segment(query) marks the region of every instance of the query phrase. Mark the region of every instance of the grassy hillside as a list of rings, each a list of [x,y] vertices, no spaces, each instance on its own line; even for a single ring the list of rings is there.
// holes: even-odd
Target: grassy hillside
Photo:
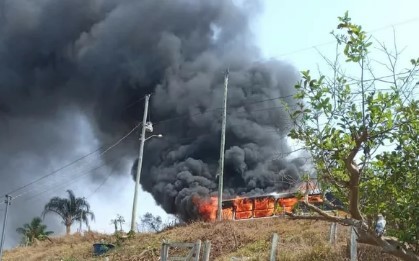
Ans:
[[[241,257],[235,260],[268,260],[271,239],[274,232],[278,233],[280,237],[278,260],[290,261],[304,260],[308,261],[313,260],[332,261],[347,260],[346,243],[349,228],[338,226],[338,242],[336,246],[330,246],[327,241],[329,224],[318,221],[294,221],[285,219],[275,218],[269,219],[214,223],[197,222],[186,226],[171,228],[157,234],[138,234],[135,238],[122,240],[110,235],[103,235],[95,233],[88,233],[84,236],[76,235],[64,237],[53,238],[52,242],[46,241],[30,247],[21,247],[5,252],[4,261],[56,260],[70,261],[81,260],[104,260],[104,257],[93,257],[92,252],[92,244],[103,239],[107,242],[114,243],[118,246],[106,256],[111,260],[159,260],[161,240],[166,239],[170,241],[191,242],[198,240],[210,240],[212,244],[211,260],[229,261],[234,257]],[[377,249],[365,246],[359,246],[359,260],[398,260],[384,255]]]

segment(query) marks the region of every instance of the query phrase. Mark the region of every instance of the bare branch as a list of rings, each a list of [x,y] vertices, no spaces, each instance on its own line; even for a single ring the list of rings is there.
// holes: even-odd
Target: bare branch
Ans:
[[[380,246],[383,250],[385,252],[400,258],[404,260],[413,261],[419,261],[419,256],[416,255],[411,251],[404,248],[402,243],[395,238],[391,237],[377,237],[374,232],[369,230],[367,231],[358,231],[359,235],[358,242],[361,243],[377,246]]]

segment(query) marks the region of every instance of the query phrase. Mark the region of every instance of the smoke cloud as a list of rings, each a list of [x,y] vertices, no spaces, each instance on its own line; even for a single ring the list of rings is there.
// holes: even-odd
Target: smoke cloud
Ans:
[[[0,192],[4,193],[37,177],[80,153],[80,147],[94,144],[109,145],[137,125],[142,117],[144,96],[151,92],[150,119],[154,124],[154,133],[162,133],[164,138],[147,140],[145,151],[141,184],[168,213],[178,214],[185,219],[196,218],[196,210],[192,202],[192,196],[207,196],[216,191],[221,122],[224,71],[228,66],[230,70],[225,161],[225,192],[227,196],[281,191],[289,187],[288,179],[297,179],[303,162],[286,160],[277,155],[290,151],[285,138],[290,123],[280,101],[293,105],[293,85],[298,79],[298,72],[286,63],[275,60],[263,60],[252,39],[250,28],[251,17],[259,13],[261,5],[257,1],[208,0],[129,0],[125,1],[107,0],[17,0],[13,1],[1,0],[0,20]],[[134,171],[139,142],[138,135],[132,135],[122,144],[103,156],[103,160],[115,173],[126,174],[110,163],[118,158],[131,159]],[[81,117],[86,119],[94,135],[88,135],[74,123]],[[19,214],[32,211],[27,209]]]

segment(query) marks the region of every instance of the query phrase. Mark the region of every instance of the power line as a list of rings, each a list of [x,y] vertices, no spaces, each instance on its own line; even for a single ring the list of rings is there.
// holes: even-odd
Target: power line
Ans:
[[[215,109],[210,109],[204,112],[198,113],[191,115],[183,115],[163,120],[157,122],[153,125],[156,125],[174,120],[176,120],[184,118],[191,118],[199,116],[222,109],[223,108],[213,108]],[[245,103],[240,104],[240,106],[233,106],[227,107],[230,109],[236,109],[241,107],[245,105],[248,105],[255,104],[278,99],[289,98],[294,96],[294,93],[293,95],[281,96],[276,97],[257,101]],[[235,112],[233,113],[237,114],[261,111],[270,110],[274,110],[282,108],[286,108],[282,105],[280,106],[271,107],[267,108],[255,109],[250,109],[246,111],[241,111]],[[179,138],[182,140],[194,138],[194,137],[188,138],[190,137],[185,137],[187,138]],[[199,139],[199,137],[211,135],[212,134],[207,134],[205,135],[197,136]],[[291,107],[295,107],[297,105],[295,105]],[[229,112],[230,116],[232,113]]]
[[[124,106],[124,110],[126,110],[130,108],[140,102],[145,99],[145,97],[141,97],[143,98],[138,99],[135,101],[129,104],[125,107]]]
[[[185,118],[192,118],[223,109],[222,107],[216,107],[218,108],[209,109],[203,112],[196,113],[191,115],[185,114],[187,115],[182,115],[162,120],[155,122],[154,125],[158,125],[164,123]],[[270,101],[284,99],[288,98],[292,98],[295,94],[289,94],[291,95],[280,96],[261,100],[255,101],[244,102],[237,106],[228,106],[228,109],[234,109],[239,108],[245,105],[250,105]],[[392,75],[388,75],[366,79],[363,81],[366,82],[382,80],[387,78],[409,74],[411,72],[403,72]],[[356,84],[359,80],[353,79],[349,81],[345,84],[352,85]],[[393,89],[377,89],[377,91],[383,90],[387,90],[391,91]],[[357,94],[354,92],[352,92],[352,94]]]
[[[101,184],[99,184],[99,186],[86,198],[88,199],[92,197],[97,191],[99,191],[102,186],[107,182],[110,177],[112,173],[111,171],[105,178]]]
[[[103,163],[93,168],[83,172],[79,173],[80,175],[71,177],[71,178],[72,179],[67,182],[59,182],[64,184],[57,186],[55,184],[51,184],[52,186],[47,188],[42,191],[35,194],[25,200],[26,201],[30,201],[34,199],[47,192],[50,192],[67,187],[68,185],[73,184],[80,181],[83,178],[88,177],[88,175],[97,170],[103,167],[108,166],[109,162],[107,163]],[[110,162],[114,162],[121,158],[115,158]]]
[[[40,181],[57,173],[70,166],[71,166],[97,152],[102,148],[100,147],[87,154],[82,156],[71,162],[41,177],[29,183],[11,191],[10,192],[3,195],[2,197],[6,196],[4,195],[12,194],[16,192],[26,188]]]
[[[104,151],[99,154],[99,156],[103,155],[114,147],[116,146],[125,139],[131,134],[134,133],[132,132],[140,126],[138,125],[135,127],[129,132],[113,144],[110,146]],[[22,188],[17,189],[12,192],[13,193],[36,183],[48,177],[49,177],[58,172],[59,171],[55,171],[53,172],[48,174],[26,185],[21,187]],[[259,101],[252,102],[249,104],[254,104],[266,101],[268,101],[280,98],[285,98],[292,97],[292,94],[287,96],[271,98]],[[255,110],[251,110],[254,111],[274,110],[276,109],[283,108],[283,106],[275,106],[277,107],[266,108]],[[102,167],[107,164],[103,164],[93,169],[83,173],[88,174],[90,173],[90,172]],[[30,192],[31,191],[26,191],[18,195],[13,198],[14,199],[21,197],[26,194]],[[72,176],[71,179],[75,181],[71,182],[69,184],[73,183],[77,181],[76,179],[84,176],[86,175],[80,175],[82,176],[76,177]],[[102,186],[107,180],[110,176],[109,174],[108,176],[102,184],[97,188],[93,194]],[[87,156],[92,154],[98,151],[99,149],[96,150],[86,155],[82,158],[86,158]],[[48,191],[50,189],[48,189],[44,191],[39,193],[34,196],[35,197]],[[64,186],[68,185],[68,183],[67,182]],[[64,169],[63,167],[59,169]],[[56,186],[56,188],[54,190],[58,188]]]
[[[104,146],[101,146],[88,153],[57,169],[51,172],[46,175],[35,180],[12,191],[3,195],[3,197],[17,192],[36,183],[61,171],[75,164],[92,155],[101,150]],[[117,145],[128,136],[137,128],[140,126],[138,125],[133,129],[126,135],[122,137],[122,138],[112,145],[99,155],[100,156],[102,155]],[[142,97],[124,107],[123,110],[124,111],[130,108],[136,104],[144,99],[146,97]]]
[[[159,125],[159,124],[168,122],[185,118],[192,118],[206,114],[212,112],[223,109],[222,107],[218,107],[218,108],[209,109],[203,112],[196,113],[191,115],[186,114],[162,120],[155,122],[154,125]],[[231,109],[238,108],[244,105],[250,105],[278,99],[283,99],[290,98],[294,96],[294,94],[290,94],[292,95],[280,96],[266,99],[262,100],[245,102],[240,104],[240,106],[229,106],[226,108]]]
[[[69,185],[79,181],[79,179],[80,179],[86,176],[93,171],[98,169],[107,165],[107,164],[104,163],[96,167],[85,172],[84,171],[82,175],[75,177],[71,177],[72,181],[68,183],[66,183],[61,186],[55,186],[51,189],[49,188],[39,193],[38,193],[26,200],[32,200],[42,194],[49,191],[54,191],[58,189]],[[112,174],[108,174],[105,178],[103,182],[99,185],[89,197],[93,196],[106,182],[109,179],[111,175]],[[124,139],[130,135],[135,129],[135,128],[127,134],[112,145],[105,151],[102,154],[109,150],[118,144]],[[253,111],[274,110],[281,108],[283,108],[283,106],[277,106],[275,107],[266,108],[255,110],[251,110]],[[280,153],[282,156],[287,155],[289,155],[297,151],[292,151],[284,153]],[[195,137],[182,138],[182,140],[189,139],[193,139],[201,137],[203,135]],[[15,199],[22,196],[23,194],[27,194],[27,192],[19,195],[13,198]],[[278,130],[273,130],[269,132],[275,132]],[[209,136],[209,134],[207,134],[203,136]],[[0,209],[1,212],[4,209]],[[278,154],[274,154],[276,155],[277,158]],[[135,127],[138,128],[138,126]]]
[[[336,41],[327,41],[329,42],[325,42],[310,46],[305,47],[288,52],[280,54],[279,57],[287,56],[307,51],[313,49],[317,49],[315,48],[336,43]],[[419,17],[414,17],[416,18],[409,19],[402,22],[397,23],[392,25],[389,25],[379,28],[369,31],[369,33],[372,33],[380,31],[393,27],[393,28],[398,26],[407,24],[419,21]]]
[[[42,194],[50,189],[55,190],[61,187],[62,186],[57,186],[57,184],[62,184],[66,186],[73,183],[79,181],[76,179],[86,177],[87,175],[88,174],[106,165],[107,164],[103,163],[98,166],[94,167],[94,168],[87,171],[80,169],[76,174],[73,172],[70,177],[66,176],[67,177],[61,177],[61,179],[52,181],[26,191],[12,198],[14,200],[28,194],[32,192],[35,192],[43,187],[49,188],[45,191],[40,193],[38,193],[34,195]],[[86,175],[83,175],[78,176],[76,175],[81,173],[82,174],[84,173]]]
[[[29,183],[11,191],[2,196],[13,194],[26,188],[47,178],[52,176],[69,167],[96,153],[104,147],[102,146],[97,148],[93,151],[76,159],[73,161],[41,177],[30,182]],[[139,126],[139,124],[129,132],[109,147],[98,155],[99,156],[103,155],[121,142],[135,131]],[[195,117],[210,112],[218,110],[220,108],[215,108],[202,113],[198,113],[191,116],[187,115],[175,117],[158,122],[157,124],[164,122],[180,119],[186,117]],[[285,98],[289,98],[294,95],[288,95],[286,96],[281,96],[273,98],[257,101],[250,102],[249,104],[254,104],[272,100],[277,99]],[[129,108],[143,99],[141,99],[131,104],[124,108]],[[13,198],[21,197],[24,194],[28,193],[30,191],[26,191]]]
[[[38,182],[54,175],[58,173],[64,169],[94,154],[99,151],[103,146],[99,148],[98,148],[91,152],[67,164],[62,167],[47,174],[37,179],[6,194],[7,195],[9,195],[26,188]],[[98,155],[100,157],[119,144],[125,139],[133,133],[140,125],[137,125],[130,131],[111,145]],[[17,198],[29,192],[24,192],[19,195],[13,198]]]
[[[8,194],[16,193],[16,192],[26,188],[40,181],[57,173],[70,166],[75,164],[80,161],[90,156],[101,150],[102,146],[87,154],[71,162],[56,170],[33,181],[10,192]],[[198,113],[191,115],[183,115],[163,120],[157,122],[156,125],[163,123],[188,117],[190,118],[199,116],[222,109],[223,108],[213,108],[215,109],[210,109],[204,112]],[[257,101],[248,102],[242,103],[238,106],[230,106],[229,109],[239,108],[245,105],[250,105],[278,99],[290,98],[294,95],[287,95],[285,96],[280,96]],[[129,132],[101,153],[98,155],[100,156],[104,154],[116,146],[134,132],[139,126],[139,124]],[[284,108],[284,106],[274,106],[276,107],[265,108],[254,110],[255,109],[236,113],[248,113],[257,111],[276,110],[274,109]],[[383,79],[390,77],[393,77],[393,75],[384,76],[366,80],[364,81],[369,81]],[[127,109],[143,99],[139,99],[139,100],[127,106]],[[21,197],[24,194],[29,193],[27,191],[13,198]],[[408,73],[406,72],[402,73],[396,74],[396,76],[402,75]],[[353,83],[356,83],[355,79]],[[353,84],[352,82],[347,84]],[[391,88],[387,90],[392,90]]]

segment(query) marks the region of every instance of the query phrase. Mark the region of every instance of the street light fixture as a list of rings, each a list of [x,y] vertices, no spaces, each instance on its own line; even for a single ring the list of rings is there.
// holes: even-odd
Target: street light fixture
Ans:
[[[157,135],[153,135],[145,139],[146,142],[147,140],[152,138],[155,137],[161,138],[164,136],[161,134],[155,134]]]

